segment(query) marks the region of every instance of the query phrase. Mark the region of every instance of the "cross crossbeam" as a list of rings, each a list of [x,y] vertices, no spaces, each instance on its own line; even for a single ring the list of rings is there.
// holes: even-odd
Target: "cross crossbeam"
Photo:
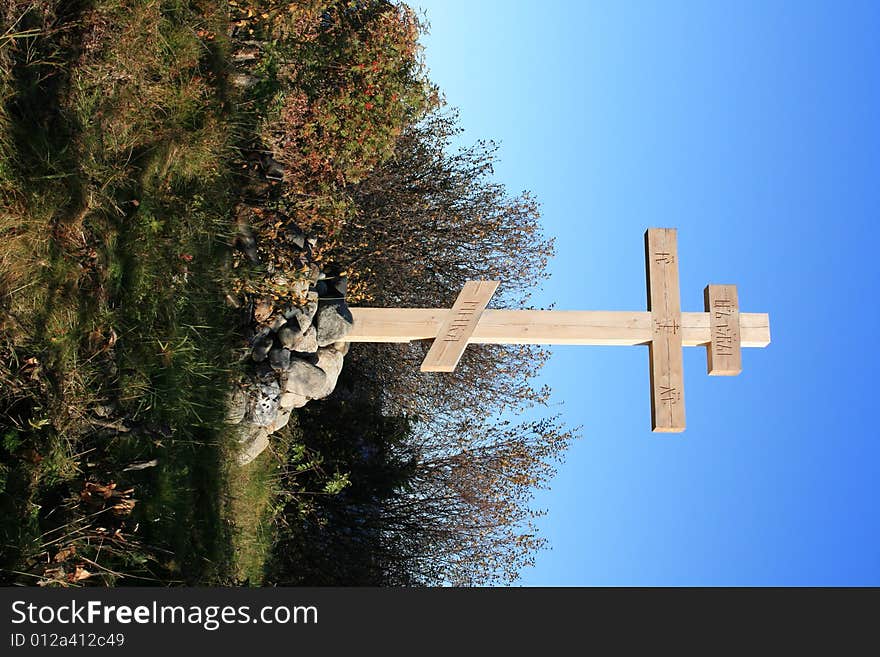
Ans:
[[[355,326],[346,338],[350,342],[407,342],[415,340],[434,340],[422,367],[423,371],[453,371],[468,344],[552,344],[622,346],[648,345],[649,350],[652,420],[652,430],[656,432],[681,432],[685,427],[682,347],[704,346],[707,350],[707,367],[709,375],[736,375],[741,372],[741,347],[766,347],[770,342],[769,314],[739,312],[737,289],[732,285],[708,285],[704,292],[705,312],[680,312],[676,229],[649,229],[645,235],[645,245],[648,303],[648,311],[565,311],[484,309],[500,283],[496,281],[469,281],[451,309],[409,308],[351,308]]]

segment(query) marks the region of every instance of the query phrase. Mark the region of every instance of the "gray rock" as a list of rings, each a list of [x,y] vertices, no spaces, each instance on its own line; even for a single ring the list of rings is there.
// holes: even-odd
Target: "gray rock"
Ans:
[[[228,396],[226,405],[227,411],[225,421],[230,424],[238,424],[242,422],[247,411],[248,395],[246,389],[237,386]]]
[[[268,327],[263,326],[258,328],[249,329],[247,336],[249,343],[251,347],[255,346],[262,339],[268,336],[271,340],[271,332]]]
[[[259,82],[259,78],[245,73],[235,73],[229,76],[229,80],[232,85],[244,89],[248,89],[254,86]]]
[[[277,332],[280,328],[284,326],[287,320],[282,313],[273,317],[269,322],[269,327],[273,332]]]
[[[353,317],[345,302],[341,300],[322,302],[319,306],[314,322],[316,326],[318,347],[324,347],[338,341],[342,341],[351,330],[353,325]]]
[[[318,353],[318,359],[317,366],[325,373],[326,377],[324,387],[319,396],[314,397],[316,400],[327,396],[333,392],[342,369],[344,359],[342,354],[337,351],[333,348],[321,348]]]
[[[252,425],[245,424],[238,427],[237,436],[237,442],[241,445],[248,443],[258,431],[260,427],[255,427]]]
[[[297,345],[295,351],[299,354],[314,354],[318,349],[319,345],[317,339],[317,332],[315,326],[309,326],[307,330],[302,335],[301,339]]]
[[[278,371],[284,371],[289,369],[291,360],[291,353],[289,349],[275,347],[269,353],[269,363],[273,370]]]
[[[302,333],[299,328],[299,324],[294,319],[293,326],[287,324],[278,331],[278,338],[281,344],[288,349],[293,350],[300,341],[302,337]]]
[[[324,370],[327,375],[335,377],[338,376],[342,368],[344,360],[343,354],[335,348],[335,344],[318,350],[318,361],[317,366]]]
[[[311,283],[307,280],[296,280],[291,282],[288,286],[291,294],[300,297],[305,296],[308,291]]]
[[[308,397],[292,392],[282,392],[280,399],[280,408],[285,410],[303,407],[310,401]]]
[[[277,378],[265,369],[260,374],[259,383],[258,387],[260,394],[267,397],[280,396],[281,388]]]
[[[285,236],[288,242],[294,245],[301,250],[305,248],[307,236],[295,223],[289,223],[285,229]]]
[[[313,353],[318,349],[316,334],[316,329],[312,326],[308,326],[305,333],[300,332],[298,323],[292,319],[291,322],[279,331],[278,336],[279,340],[283,346],[299,355]]]
[[[246,421],[250,424],[257,426],[270,426],[274,421],[279,409],[281,389],[279,383],[275,377],[268,377],[256,386],[248,411]]]
[[[338,352],[344,356],[348,354],[350,346],[350,343],[342,341],[337,342],[333,343],[332,347]]]
[[[261,159],[261,164],[265,178],[272,180],[282,180],[284,176],[284,169],[283,165],[270,156],[264,155]]]
[[[345,297],[347,291],[348,281],[348,277],[344,275],[340,275],[334,282],[334,287],[339,294],[339,296]]]
[[[292,307],[285,310],[284,314],[288,321],[289,325],[292,323],[297,325],[298,332],[301,333],[310,325],[311,319],[307,317],[303,309],[298,307]]]
[[[252,359],[256,362],[261,362],[265,360],[271,349],[273,344],[273,340],[272,335],[268,332],[266,332],[255,338],[252,353]]]
[[[296,352],[292,352],[292,357],[303,361],[308,363],[312,365],[317,365],[318,359],[317,347],[314,353],[310,353]]]
[[[286,426],[289,422],[292,413],[292,409],[281,409],[272,425],[266,429],[271,434],[278,431]]]
[[[283,180],[285,171],[283,167],[280,163],[272,161],[265,170],[265,175],[267,179],[274,180]]]
[[[327,374],[320,368],[297,358],[291,361],[290,369],[283,376],[284,391],[297,394],[310,399],[316,399],[320,397],[327,384]]]
[[[314,285],[314,290],[317,294],[320,299],[322,299],[331,296],[330,291],[330,287],[328,284],[326,279],[319,279]]]
[[[268,447],[269,443],[268,431],[264,428],[257,428],[243,436],[241,451],[240,449],[237,458],[239,465],[243,466],[249,464],[255,459]]]
[[[318,300],[316,295],[312,298],[310,295],[314,293],[307,293],[307,301],[305,305],[296,307],[290,307],[285,310],[284,315],[288,320],[296,320],[300,328],[300,332],[305,332],[311,324],[318,308]]]
[[[311,323],[312,323],[317,312],[319,304],[319,299],[316,293],[312,292],[307,292],[306,297],[306,304],[303,308]]]

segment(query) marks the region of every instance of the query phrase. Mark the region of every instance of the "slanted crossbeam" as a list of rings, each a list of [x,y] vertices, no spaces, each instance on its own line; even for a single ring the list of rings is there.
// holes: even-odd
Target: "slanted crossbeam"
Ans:
[[[450,372],[454,370],[464,351],[475,329],[486,306],[499,285],[499,281],[468,281],[451,309],[443,319],[432,345],[421,367],[422,371]]]
[[[552,344],[622,346],[649,345],[652,427],[655,432],[681,432],[685,427],[682,347],[706,346],[708,372],[712,375],[737,375],[741,370],[740,348],[765,347],[770,343],[769,316],[765,313],[740,313],[736,288],[732,285],[709,285],[704,292],[705,312],[684,312],[680,311],[676,233],[674,229],[649,229],[645,235],[648,311],[565,311],[484,309],[498,286],[498,281],[468,281],[452,309],[392,308],[351,308],[355,325],[346,339],[352,342],[407,342],[415,340],[434,340],[422,367],[423,371],[453,371],[468,344]]]

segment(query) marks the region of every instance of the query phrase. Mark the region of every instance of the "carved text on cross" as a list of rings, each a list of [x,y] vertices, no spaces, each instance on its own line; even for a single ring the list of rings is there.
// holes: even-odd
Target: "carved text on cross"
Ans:
[[[660,333],[662,332],[676,334],[680,328],[680,324],[674,321],[672,322],[662,322],[656,319],[654,323],[656,333]]]
[[[659,389],[660,391],[660,398],[662,402],[672,405],[679,403],[681,400],[681,393],[676,388],[664,386],[661,385]]]
[[[455,314],[455,318],[451,323],[449,328],[443,339],[448,342],[457,342],[461,340],[462,332],[466,329],[470,322],[479,305],[478,301],[465,301]]]
[[[741,347],[766,347],[770,341],[769,316],[763,313],[739,313],[736,287],[732,285],[708,285],[704,291],[704,312],[680,312],[677,237],[675,229],[649,229],[645,235],[645,246],[648,304],[648,311],[585,311],[487,310],[486,306],[499,285],[498,281],[468,281],[451,309],[351,308],[355,326],[346,339],[353,342],[405,342],[430,339],[433,343],[422,365],[422,371],[453,371],[468,344],[563,344],[627,346],[647,345],[649,349],[652,429],[656,432],[679,432],[685,429],[685,414],[682,346],[706,346],[709,375],[735,375],[741,372]]]

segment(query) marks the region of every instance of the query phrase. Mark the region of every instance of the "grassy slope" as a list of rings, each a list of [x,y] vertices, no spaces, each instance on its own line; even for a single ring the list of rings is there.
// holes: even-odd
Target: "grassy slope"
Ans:
[[[355,180],[391,151],[402,122],[420,114],[434,95],[415,73],[415,23],[401,15],[372,13],[363,31],[353,8],[334,14],[339,24],[320,48],[308,33],[323,2],[276,3],[263,0],[217,3],[212,0],[10,0],[0,11],[0,452],[0,581],[68,584],[77,582],[260,583],[282,508],[292,502],[295,519],[309,512],[312,497],[334,495],[348,484],[345,472],[324,471],[319,453],[309,451],[294,426],[267,452],[244,470],[231,465],[236,442],[222,424],[224,395],[235,359],[236,318],[222,301],[228,283],[229,228],[242,163],[234,146],[298,134],[305,152],[291,150],[287,168],[301,177],[285,210],[306,226],[312,220],[332,234],[351,205],[337,186]],[[230,17],[244,40],[259,39],[267,46],[254,71],[260,82],[241,95],[228,87]],[[300,28],[310,56],[301,59],[281,43]],[[315,99],[284,89],[292,77],[313,80]],[[115,483],[114,497],[83,502],[82,493],[89,484],[109,492]],[[158,464],[139,471],[126,468],[153,460]],[[387,89],[385,95],[363,95],[374,86]],[[315,69],[303,77],[300,65]],[[81,567],[93,574],[81,580]]]
[[[230,582],[235,538],[243,533],[223,517],[230,509],[240,517],[261,518],[224,495],[231,439],[222,432],[222,390],[228,375],[234,322],[222,302],[223,266],[228,249],[229,181],[224,173],[233,134],[222,74],[225,26],[209,3],[146,2],[131,10],[108,0],[86,10],[68,3],[21,3],[6,10],[6,32],[0,45],[0,92],[4,101],[0,129],[0,235],[0,317],[1,321],[0,470],[3,480],[0,566],[7,581],[69,581],[76,560],[107,581],[119,581],[118,573],[161,581]],[[77,498],[85,480],[117,483],[119,489],[134,487],[134,515],[114,521],[127,545],[103,535]],[[57,568],[44,573],[38,563],[55,558],[71,545],[78,556],[59,560]],[[127,465],[156,458],[159,466],[123,473]],[[268,457],[250,469],[257,482],[272,465]],[[240,485],[241,474],[231,483],[254,499],[258,486]],[[132,430],[121,432],[99,426],[121,422]]]
[[[287,427],[274,437],[271,447],[245,467],[230,467],[227,471],[226,485],[227,489],[225,517],[229,519],[231,545],[233,556],[230,567],[233,581],[249,585],[260,585],[264,581],[266,565],[270,557],[277,538],[276,524],[284,506],[279,493],[282,474],[289,457],[291,445],[302,442],[301,432],[294,415]]]

